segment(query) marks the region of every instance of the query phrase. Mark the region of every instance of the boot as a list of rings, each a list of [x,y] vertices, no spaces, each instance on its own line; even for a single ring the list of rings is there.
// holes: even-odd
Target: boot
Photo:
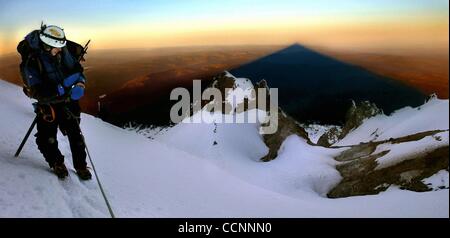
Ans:
[[[59,177],[57,178],[64,179],[67,175],[68,177],[68,171],[64,163],[64,162],[60,163],[55,163],[52,168],[53,168],[53,172]]]
[[[92,176],[90,172],[87,168],[80,168],[76,169],[77,174],[80,179],[83,180],[89,180],[93,177]]]

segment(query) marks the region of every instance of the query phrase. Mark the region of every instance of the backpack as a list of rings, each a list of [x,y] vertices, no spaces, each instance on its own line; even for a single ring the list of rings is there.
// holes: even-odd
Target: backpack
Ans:
[[[39,59],[37,54],[38,54],[37,50],[32,48],[29,42],[25,39],[18,43],[17,50],[21,56],[20,71],[23,84],[23,93],[29,97],[33,96],[32,95],[31,88],[28,81],[27,75],[24,69],[28,66],[29,63],[35,63],[37,66],[38,74],[43,75],[43,69],[42,64]],[[84,48],[78,43],[72,41],[66,40],[66,45],[65,47],[73,57],[79,61],[84,61],[83,55],[85,54]]]

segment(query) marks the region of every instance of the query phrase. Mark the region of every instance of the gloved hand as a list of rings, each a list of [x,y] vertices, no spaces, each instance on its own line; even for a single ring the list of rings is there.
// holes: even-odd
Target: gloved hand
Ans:
[[[79,82],[85,82],[85,80],[81,73],[76,73],[71,75],[65,79],[64,78],[63,86],[67,88],[69,88],[73,86],[75,84]]]
[[[80,82],[76,83],[78,84],[73,85],[70,91],[70,98],[73,100],[77,100],[81,99],[81,98],[84,94],[85,87],[84,83]]]

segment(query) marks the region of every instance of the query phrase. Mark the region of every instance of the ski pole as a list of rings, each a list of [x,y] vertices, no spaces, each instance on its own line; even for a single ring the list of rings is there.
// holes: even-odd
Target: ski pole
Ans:
[[[25,136],[16,152],[14,156],[15,157],[17,158],[19,155],[23,147],[32,131],[36,124],[38,119],[38,118],[37,114],[33,121]]]

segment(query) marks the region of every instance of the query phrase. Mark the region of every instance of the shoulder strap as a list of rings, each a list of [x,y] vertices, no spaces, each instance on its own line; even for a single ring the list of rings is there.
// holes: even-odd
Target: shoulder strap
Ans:
[[[43,73],[43,67],[41,62],[40,57],[39,57],[37,52],[33,52],[29,54],[27,59],[26,62],[26,66],[28,66],[29,61],[30,61],[34,58],[38,67],[38,71],[39,75],[42,75]]]
[[[43,70],[42,64],[38,56],[38,52],[37,52],[31,48],[27,40],[23,39],[19,44],[18,43],[17,50],[21,56],[24,63],[25,67],[28,67],[29,61],[33,58],[37,59],[36,60],[37,66],[38,66],[39,74],[42,74],[42,70]]]

